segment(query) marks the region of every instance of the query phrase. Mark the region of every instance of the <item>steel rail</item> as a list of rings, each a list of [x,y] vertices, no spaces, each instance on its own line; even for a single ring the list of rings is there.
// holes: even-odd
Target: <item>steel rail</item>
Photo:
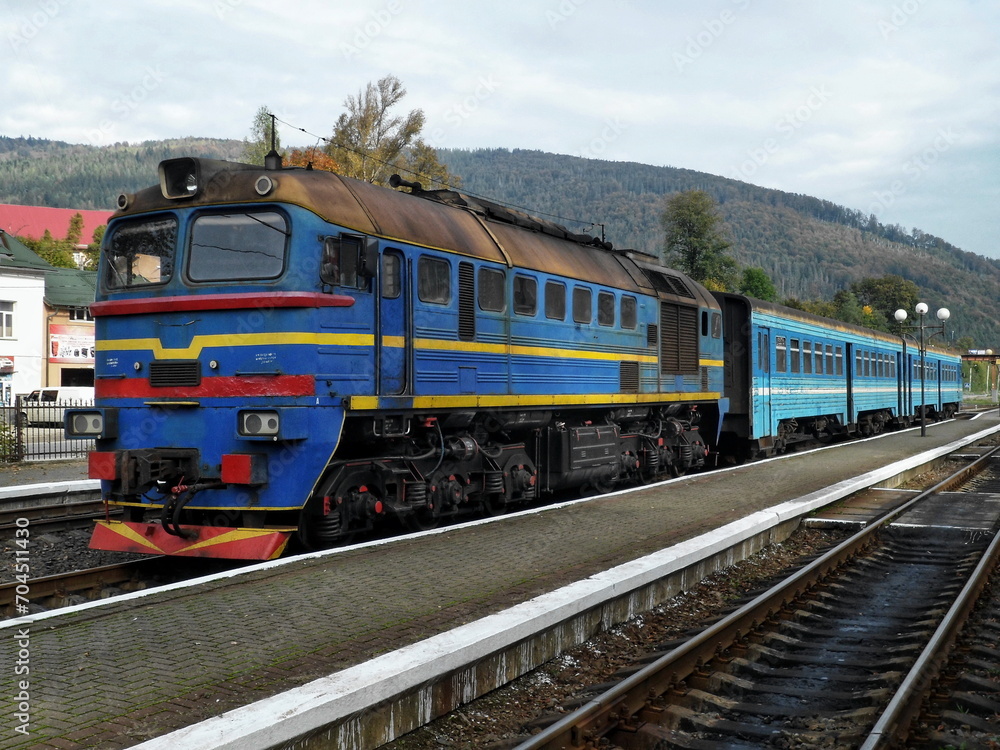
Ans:
[[[860,750],[876,750],[897,746],[907,739],[913,721],[919,716],[922,699],[930,687],[934,684],[944,667],[957,639],[987,584],[1000,556],[1000,530],[998,530],[989,546],[956,599],[901,684],[862,745]]]
[[[818,581],[856,555],[874,541],[876,533],[884,526],[929,496],[946,491],[982,470],[999,450],[999,446],[928,489],[919,493],[903,505],[887,513],[771,589],[707,629],[694,638],[656,660],[575,711],[517,746],[516,750],[584,750],[595,747],[599,738],[617,727],[627,727],[632,717],[644,709],[656,710],[650,702],[687,678],[714,656],[726,651],[800,595],[815,587]]]
[[[95,588],[109,586],[133,580],[137,574],[149,568],[155,569],[163,556],[156,556],[122,563],[29,579],[26,585],[30,587],[30,597],[33,602]],[[0,584],[0,609],[8,609],[15,603],[18,581]]]

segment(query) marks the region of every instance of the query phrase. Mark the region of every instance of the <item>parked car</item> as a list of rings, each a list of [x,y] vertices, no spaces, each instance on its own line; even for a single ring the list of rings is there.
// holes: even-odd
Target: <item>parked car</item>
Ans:
[[[20,415],[25,425],[33,425],[62,426],[65,408],[71,407],[92,405],[94,400],[94,387],[73,387],[61,386],[39,389],[32,392],[21,398],[21,410]]]

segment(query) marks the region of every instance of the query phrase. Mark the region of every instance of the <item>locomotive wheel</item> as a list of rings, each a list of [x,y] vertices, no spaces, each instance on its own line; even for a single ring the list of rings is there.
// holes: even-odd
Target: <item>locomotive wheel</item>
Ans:
[[[440,523],[441,517],[439,511],[435,508],[425,506],[413,510],[405,518],[405,523],[407,527],[413,531],[427,531],[438,527]]]
[[[303,508],[300,518],[298,537],[300,541],[306,548],[311,550],[324,549],[336,546],[345,546],[351,543],[356,533],[345,530],[347,526],[342,508],[333,509],[329,514],[323,515],[317,504],[322,505],[323,497],[315,497]]]

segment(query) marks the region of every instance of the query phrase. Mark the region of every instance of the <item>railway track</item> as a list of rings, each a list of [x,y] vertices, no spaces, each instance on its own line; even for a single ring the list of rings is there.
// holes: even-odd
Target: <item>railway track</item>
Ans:
[[[999,655],[995,648],[996,624],[974,628],[967,666],[941,670],[1000,553],[1000,539],[970,523],[956,523],[954,508],[947,528],[919,519],[927,504],[963,506],[951,489],[993,464],[997,449],[874,523],[691,640],[633,669],[617,685],[582,702],[583,706],[517,746],[518,750],[608,748],[862,747],[868,750],[890,746],[909,736],[919,741],[987,746],[976,733],[995,725]],[[979,481],[975,497],[997,504],[999,488]],[[963,722],[974,708],[986,717]],[[928,707],[931,712],[919,720],[920,708]]]
[[[27,507],[17,508],[0,507],[0,535],[5,535],[17,528],[20,519],[26,519],[35,531],[53,531],[90,526],[94,518],[119,516],[122,512],[120,508],[108,509],[102,500],[88,497],[63,503],[31,505]],[[85,496],[90,493],[80,493]]]
[[[30,593],[30,599],[33,612],[61,607],[75,602],[98,598],[103,592],[112,587],[120,591],[136,590],[146,587],[148,579],[162,566],[162,557],[150,557],[126,562],[30,579],[26,585]],[[16,581],[0,585],[0,612],[7,617],[15,616],[15,605],[20,584]]]

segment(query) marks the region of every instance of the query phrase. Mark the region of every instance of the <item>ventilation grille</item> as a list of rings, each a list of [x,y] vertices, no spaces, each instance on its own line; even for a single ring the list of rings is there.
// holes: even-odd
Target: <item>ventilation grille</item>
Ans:
[[[655,324],[648,324],[647,329],[647,346],[655,347],[658,341],[658,326]]]
[[[637,393],[639,390],[639,362],[620,362],[620,390],[624,393]]]
[[[175,387],[196,386],[200,385],[201,377],[200,361],[195,360],[189,361],[158,361],[150,363],[149,369],[150,375],[150,386],[155,387]]]
[[[698,313],[696,308],[661,302],[660,327],[660,365],[662,374],[697,374],[699,369],[698,336]]]
[[[475,307],[474,268],[471,263],[463,262],[459,264],[459,313],[458,328],[459,340],[470,341],[475,338]]]
[[[693,292],[689,289],[684,280],[679,277],[658,272],[654,272],[649,275],[654,287],[659,291],[690,299],[695,299]]]

